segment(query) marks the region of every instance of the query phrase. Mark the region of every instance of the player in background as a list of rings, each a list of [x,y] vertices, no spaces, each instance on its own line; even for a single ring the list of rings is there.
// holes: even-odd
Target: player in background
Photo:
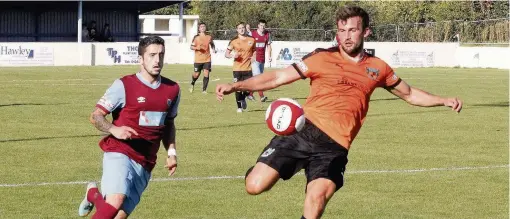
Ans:
[[[177,113],[180,97],[179,85],[175,82],[160,75],[163,65],[165,49],[164,40],[157,36],[149,36],[140,40],[138,50],[140,65],[140,71],[135,74],[128,75],[114,81],[102,98],[98,102],[90,117],[90,121],[98,130],[110,134],[99,141],[100,148],[104,151],[103,162],[103,173],[101,181],[101,191],[98,190],[96,183],[88,183],[85,196],[79,207],[79,216],[87,216],[95,206],[97,210],[91,218],[98,219],[127,218],[133,211],[139,202],[142,194],[148,185],[152,170],[156,164],[157,154],[161,141],[168,154],[165,166],[171,176],[176,170],[177,165],[175,140],[176,132],[174,121]],[[113,122],[108,122],[105,117],[112,112]]]
[[[244,23],[239,23],[236,27],[237,32],[237,36],[232,39],[229,44],[225,53],[225,58],[234,58],[233,68],[233,72],[234,82],[241,81],[245,80],[252,77],[252,73],[251,64],[255,57],[255,39],[249,36],[246,36],[245,31],[246,31]],[[235,92],[236,103],[237,105],[237,112],[240,113],[247,108],[246,99],[248,92]]]
[[[193,38],[190,49],[195,51],[194,72],[192,75],[191,85],[189,89],[190,92],[193,92],[195,83],[199,77],[202,69],[204,73],[203,80],[203,85],[202,92],[207,94],[207,90],[211,69],[211,57],[210,48],[215,54],[217,51],[213,42],[213,38],[210,34],[206,33],[206,24],[202,22],[199,25],[199,33]]]
[[[252,70],[253,76],[259,75],[264,72],[264,67],[266,59],[266,47],[268,52],[268,61],[271,62],[272,60],[272,51],[271,44],[272,42],[270,33],[266,30],[266,26],[267,22],[265,20],[261,19],[258,24],[257,29],[251,32],[251,36],[255,39],[256,43],[256,60],[252,62]],[[266,102],[267,98],[262,91],[258,91],[259,96],[261,102]],[[255,100],[253,96],[253,92],[251,92],[247,99]]]
[[[317,49],[285,69],[268,72],[234,84],[218,84],[216,88],[217,99],[221,101],[225,95],[235,92],[258,90],[268,90],[306,78],[310,79],[310,93],[303,107],[307,121],[302,131],[289,136],[275,136],[260,155],[255,166],[247,171],[245,181],[246,191],[253,196],[269,190],[280,179],[287,180],[304,167],[307,180],[306,191],[302,218],[314,219],[321,217],[328,202],[336,191],[343,186],[345,168],[348,161],[347,157],[350,146],[364,122],[368,111],[370,96],[377,86],[383,88],[412,105],[424,107],[445,106],[458,113],[462,108],[462,102],[456,98],[447,98],[434,95],[409,85],[395,74],[392,68],[385,62],[364,52],[363,47],[364,38],[370,34],[368,14],[361,8],[356,6],[344,6],[337,11],[336,20],[338,29],[337,33],[339,46],[328,49]]]
[[[251,29],[250,25],[248,24],[246,24],[245,27],[246,30],[245,33],[247,36],[252,36]]]

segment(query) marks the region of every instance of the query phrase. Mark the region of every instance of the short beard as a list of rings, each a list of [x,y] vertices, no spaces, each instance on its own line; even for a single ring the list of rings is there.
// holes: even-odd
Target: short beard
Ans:
[[[348,52],[344,46],[342,44],[342,49],[350,56],[354,56],[362,52],[363,50],[364,42],[362,41],[359,45],[352,50],[353,51]]]
[[[146,65],[142,65],[144,69],[148,74],[152,76],[156,76],[160,75],[161,71],[161,70],[160,68],[160,72],[159,72],[155,74],[154,75],[151,71],[147,71],[149,70],[144,66]]]

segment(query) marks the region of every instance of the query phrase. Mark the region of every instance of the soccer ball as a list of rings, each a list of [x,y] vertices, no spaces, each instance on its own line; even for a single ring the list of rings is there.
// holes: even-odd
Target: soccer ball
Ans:
[[[292,99],[288,98],[281,98],[272,102],[266,111],[265,117],[266,123],[271,131],[278,135],[290,135],[300,131],[304,127],[305,121],[304,112],[302,108],[298,102]]]

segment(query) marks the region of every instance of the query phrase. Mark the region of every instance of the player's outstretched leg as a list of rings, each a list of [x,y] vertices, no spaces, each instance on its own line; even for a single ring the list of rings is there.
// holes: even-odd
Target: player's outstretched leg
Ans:
[[[96,183],[92,182],[87,185],[86,193],[84,198],[80,204],[78,211],[79,216],[84,217],[90,214],[95,205],[96,208],[96,213],[92,217],[92,219],[101,219],[105,218],[112,219],[118,214],[120,206],[116,207],[111,205],[104,200],[103,195],[99,191]]]
[[[304,211],[303,216],[306,218],[320,218],[323,213],[328,202],[334,194],[336,190],[336,184],[332,181],[328,179],[324,178],[318,178],[308,183],[307,188],[304,206]]]
[[[253,195],[257,195],[263,192],[270,190],[275,183],[280,179],[279,173],[274,169],[268,165],[261,162],[257,162],[256,165],[248,170],[245,180],[245,187],[248,194]]]
[[[92,188],[93,189],[97,189],[97,184],[94,182],[89,182],[86,188],[86,192],[84,198],[80,204],[78,211],[78,215],[82,217],[84,217],[90,214],[91,211],[93,210],[94,204],[88,200],[88,195]]]

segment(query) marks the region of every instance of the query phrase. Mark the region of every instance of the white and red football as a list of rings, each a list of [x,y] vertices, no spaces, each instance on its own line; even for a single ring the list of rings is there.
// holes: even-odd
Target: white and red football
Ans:
[[[265,117],[266,123],[271,131],[278,135],[290,135],[300,131],[304,127],[305,121],[304,112],[302,108],[298,102],[292,99],[288,98],[281,98],[272,102],[266,111]]]

